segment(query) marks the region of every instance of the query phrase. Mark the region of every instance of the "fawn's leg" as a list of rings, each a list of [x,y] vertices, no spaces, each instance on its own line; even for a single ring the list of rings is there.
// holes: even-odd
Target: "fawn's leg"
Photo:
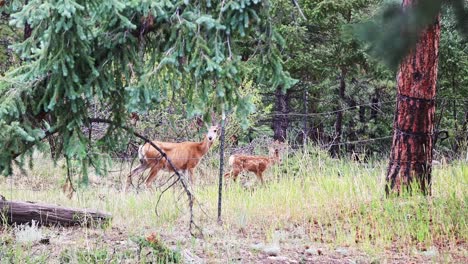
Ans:
[[[233,181],[236,182],[237,180],[238,175],[240,174],[241,170],[235,168],[235,170],[234,168],[231,175],[233,175]]]
[[[261,184],[264,185],[263,174],[262,176],[262,171],[257,171],[256,174],[258,180],[260,180]]]
[[[231,177],[233,173],[233,169],[231,169],[231,170],[224,174],[225,181],[230,177]]]

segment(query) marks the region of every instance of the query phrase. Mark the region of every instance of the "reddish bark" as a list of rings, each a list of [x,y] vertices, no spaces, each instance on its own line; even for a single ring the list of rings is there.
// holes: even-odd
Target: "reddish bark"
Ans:
[[[394,121],[394,132],[392,148],[386,180],[386,193],[388,194],[392,191],[399,193],[403,187],[411,189],[410,185],[416,183],[424,194],[430,194],[433,144],[435,102],[439,43],[440,35],[440,29],[439,16],[434,22],[420,34],[416,47],[412,49],[409,55],[401,62],[399,71],[397,75],[398,95]],[[411,4],[415,0],[403,0],[403,6],[405,7]]]

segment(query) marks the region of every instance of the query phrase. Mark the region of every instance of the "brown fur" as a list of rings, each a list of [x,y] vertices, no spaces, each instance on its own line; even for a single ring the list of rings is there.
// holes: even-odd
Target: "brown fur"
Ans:
[[[262,156],[240,155],[231,155],[229,159],[229,163],[232,167],[231,171],[223,175],[227,178],[232,176],[234,181],[236,181],[238,176],[241,172],[246,171],[253,172],[261,183],[264,184],[263,174],[270,166],[274,164],[281,163],[281,157],[280,155],[283,144],[275,141],[274,145],[270,149],[270,156]]]
[[[201,158],[208,152],[216,137],[217,127],[213,125],[210,129],[204,140],[200,142],[185,142],[177,143],[167,142],[151,141],[157,146],[163,151],[164,151],[178,172],[188,173],[190,181],[193,182],[193,173]],[[146,180],[146,187],[150,188],[152,183],[156,178],[158,172],[162,170],[172,172],[174,171],[166,159],[162,157],[161,153],[148,143],[147,143],[139,148],[139,156],[141,164],[131,172],[127,179],[127,189],[131,184],[133,175],[140,173],[150,168],[150,172],[148,177]]]

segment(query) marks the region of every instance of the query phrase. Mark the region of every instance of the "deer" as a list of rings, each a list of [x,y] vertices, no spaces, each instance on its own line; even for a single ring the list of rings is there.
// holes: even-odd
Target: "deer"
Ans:
[[[219,130],[218,125],[210,127],[202,142],[192,142],[190,141],[177,143],[169,142],[152,141],[152,143],[159,147],[167,156],[171,161],[177,171],[185,175],[188,174],[190,182],[193,185],[193,177],[194,171],[202,158],[209,150],[216,138]],[[152,147],[150,143],[145,143],[139,147],[138,156],[140,163],[138,166],[131,171],[127,178],[126,191],[132,183],[132,176],[142,173],[148,169],[150,169],[150,173],[145,182],[146,188],[151,189],[151,185],[160,171],[174,172],[174,170],[171,166],[158,150]]]
[[[233,180],[236,181],[238,176],[241,172],[247,171],[255,173],[258,180],[264,185],[263,173],[270,167],[275,164],[280,164],[282,161],[281,153],[284,147],[284,144],[276,140],[270,148],[269,146],[269,156],[262,156],[246,155],[234,154],[229,157],[229,165],[233,168],[223,176],[226,178],[233,177]]]

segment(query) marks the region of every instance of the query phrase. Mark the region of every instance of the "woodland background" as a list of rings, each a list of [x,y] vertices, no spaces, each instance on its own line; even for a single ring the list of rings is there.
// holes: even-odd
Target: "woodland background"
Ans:
[[[283,85],[274,86],[269,83],[255,82],[259,61],[254,57],[263,46],[251,45],[254,40],[245,40],[239,45],[242,67],[247,72],[238,89],[241,98],[249,102],[236,110],[248,116],[240,123],[231,113],[227,133],[227,140],[234,134],[241,146],[258,137],[286,138],[297,149],[307,140],[328,149],[333,156],[356,154],[363,158],[376,156],[385,158],[391,146],[392,123],[396,97],[395,68],[372,56],[364,43],[357,38],[353,28],[381,12],[382,1],[305,1],[300,5],[306,20],[289,0],[272,2],[270,23],[282,37],[281,58],[284,62],[284,69],[297,81],[287,91]],[[468,58],[465,39],[457,28],[453,9],[445,8],[442,13],[442,21],[436,119],[436,131],[448,132],[448,138],[436,142],[436,160],[442,156],[452,160],[466,153],[466,132],[468,116],[467,101],[468,85]],[[176,89],[162,89],[162,95],[155,85],[152,91],[144,91],[154,110],[136,109],[139,116],[138,126],[153,138],[178,141],[191,139],[195,136],[189,124],[195,124],[194,117],[201,117],[202,112],[215,102],[211,97],[200,96],[198,105],[192,106],[185,103],[187,96]],[[26,33],[9,23],[9,15],[2,13],[0,29],[0,71],[3,75],[7,70],[19,66],[21,58],[13,52],[12,45],[24,39]],[[99,104],[97,97],[89,111],[97,115],[109,116],[109,109]],[[391,45],[381,53],[394,53]],[[20,5],[20,1],[13,1],[12,6]],[[218,122],[221,117],[218,110]]]
[[[467,216],[466,198],[468,143],[468,44],[467,1],[434,1],[419,15],[401,21],[401,1],[355,0],[337,1],[323,0],[289,1],[240,0],[236,1],[0,0],[0,172],[11,176],[0,179],[0,193],[10,199],[37,200],[69,206],[95,208],[113,213],[112,226],[100,228],[79,228],[1,227],[0,262],[47,262],[52,259],[63,262],[88,263],[153,261],[172,262],[205,260],[215,262],[365,262],[467,262]],[[121,126],[161,141],[200,141],[206,131],[204,123],[219,122],[222,112],[226,114],[226,159],[230,153],[266,154],[266,146],[274,140],[286,141],[290,147],[282,165],[270,169],[266,187],[259,187],[246,177],[238,184],[224,190],[223,227],[215,221],[220,145],[216,143],[197,169],[195,218],[205,231],[205,239],[190,237],[187,231],[187,207],[178,187],[161,199],[159,216],[155,217],[155,194],[139,189],[127,195],[122,192],[122,178],[132,167],[140,141]],[[399,61],[405,54],[426,11],[430,13],[440,6],[441,31],[434,140],[434,173],[433,194],[428,197],[418,195],[384,198],[384,178],[391,146],[396,96],[396,74]],[[72,199],[58,190],[67,180],[74,183]],[[93,118],[111,120],[106,124],[91,122]],[[43,245],[44,232],[49,242]]]

